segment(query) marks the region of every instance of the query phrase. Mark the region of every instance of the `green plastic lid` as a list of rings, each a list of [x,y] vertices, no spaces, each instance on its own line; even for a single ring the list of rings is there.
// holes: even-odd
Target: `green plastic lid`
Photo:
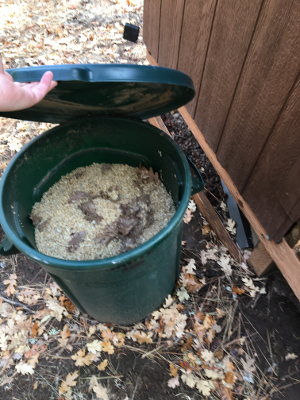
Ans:
[[[11,112],[0,112],[0,116],[25,120],[44,122],[59,123],[81,118],[104,115],[115,116],[127,116],[145,119],[162,114],[180,107],[192,100],[195,94],[193,83],[190,77],[182,72],[171,69],[151,66],[123,64],[72,64],[68,65],[44,66],[22,68],[7,70],[12,76],[16,82],[30,82],[39,81],[44,73],[49,70],[53,72],[54,80],[58,81],[57,87],[50,91],[42,101],[29,109]]]

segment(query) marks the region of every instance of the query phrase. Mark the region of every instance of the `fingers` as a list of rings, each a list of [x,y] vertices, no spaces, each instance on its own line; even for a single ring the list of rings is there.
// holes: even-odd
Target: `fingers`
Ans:
[[[34,93],[36,98],[36,102],[37,102],[41,101],[46,94],[53,88],[57,85],[57,82],[52,82],[53,77],[53,73],[51,71],[47,71],[43,76],[40,82],[32,87],[31,88]]]
[[[26,86],[26,90],[30,90],[33,93],[34,97],[34,104],[35,104],[41,101],[48,92],[57,85],[57,82],[52,81],[53,77],[53,73],[49,71],[47,71],[43,76],[40,82],[36,82],[30,83]]]
[[[4,74],[4,68],[2,63],[2,59],[0,57],[0,73]]]

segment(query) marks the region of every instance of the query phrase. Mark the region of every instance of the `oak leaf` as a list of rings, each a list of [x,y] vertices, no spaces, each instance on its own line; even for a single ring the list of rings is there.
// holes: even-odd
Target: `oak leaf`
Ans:
[[[12,294],[14,294],[16,291],[14,286],[18,285],[17,284],[17,275],[15,274],[11,274],[13,275],[10,275],[9,279],[3,281],[4,284],[9,286],[7,288],[5,291],[8,297]]]
[[[36,322],[32,325],[31,330],[32,334],[34,338],[37,336],[38,330],[38,324],[39,326],[38,322]]]
[[[35,368],[36,364],[37,362],[38,364],[39,353],[34,354],[32,357],[31,356],[27,362],[28,364],[34,368]]]
[[[115,336],[116,335],[115,332],[113,332],[109,329],[105,330],[103,330],[101,334],[101,336],[102,336],[104,340],[112,340]]]
[[[210,385],[209,381],[198,379],[196,383],[196,386],[200,393],[201,393],[205,396],[209,396],[210,394],[211,389],[215,387],[211,386]]]
[[[191,220],[193,216],[192,212],[190,211],[192,210],[187,209],[184,215],[183,220],[187,225]]]
[[[179,381],[179,377],[177,376],[175,377],[174,377],[168,380],[168,382],[167,382],[169,387],[174,388],[180,385]]]
[[[83,242],[87,232],[81,231],[74,234],[72,239],[70,240],[68,244],[68,248],[67,248],[69,252],[73,252],[79,248],[80,243],[82,243]]]
[[[152,341],[151,337],[147,336],[147,334],[145,332],[141,331],[137,331],[134,335],[134,336],[138,341],[140,344],[145,343],[152,343]]]
[[[217,262],[221,267],[221,268],[227,277],[230,276],[231,276],[232,272],[231,266],[229,265],[230,261],[230,258],[225,256],[222,256]]]
[[[101,352],[102,348],[102,342],[98,340],[94,340],[93,342],[87,344],[88,351],[91,353],[96,354],[97,350],[99,352]]]
[[[78,202],[84,199],[85,198],[89,197],[89,194],[82,191],[76,191],[75,193],[70,195],[68,201],[68,203],[73,203]]]
[[[191,337],[187,339],[186,343],[182,346],[181,351],[184,352],[185,352],[192,347],[193,341],[193,337]]]
[[[17,364],[15,368],[16,368],[17,372],[23,374],[21,375],[29,374],[33,374],[34,372],[34,370],[32,366],[27,363],[19,362],[21,363]]]
[[[214,365],[215,363],[215,361],[214,356],[212,352],[206,349],[201,352],[201,357],[205,362],[206,363],[209,365]]]
[[[112,342],[108,341],[104,340],[106,341],[102,342],[102,351],[107,352],[109,354],[113,354],[114,352],[114,348],[111,343]]]
[[[92,360],[93,360],[93,354],[89,354],[85,355],[85,350],[80,350],[74,355],[70,357],[75,361],[75,365],[78,366],[90,365]]]
[[[168,308],[173,302],[173,298],[170,296],[172,295],[168,295],[168,298],[165,299],[165,303],[163,305],[164,308]]]
[[[227,222],[227,224],[226,229],[230,232],[231,232],[232,235],[235,235],[236,234],[235,221],[233,221],[233,220],[229,218]]]
[[[104,400],[109,400],[108,394],[106,389],[99,383],[96,384],[98,385],[96,385],[92,388],[95,393],[97,397],[98,398]]]
[[[98,215],[96,212],[96,208],[94,202],[91,200],[87,200],[89,201],[85,202],[78,206],[79,209],[83,212],[84,216],[85,219],[90,222],[95,221],[96,224],[100,224],[103,219],[103,217]]]
[[[285,356],[285,360],[296,359],[298,356],[293,353],[289,353]]]
[[[104,371],[108,364],[108,360],[106,359],[100,363],[97,367],[100,371]]]
[[[231,288],[234,294],[239,295],[241,295],[246,292],[245,291],[244,289],[233,286]]]
[[[194,375],[190,374],[182,374],[181,377],[182,381],[188,386],[193,389],[195,387],[197,379]]]
[[[59,388],[59,394],[63,394],[67,392],[70,388],[76,386],[77,383],[76,380],[78,377],[78,371],[75,371],[73,374],[69,373],[66,378],[66,380],[62,382],[61,386]]]
[[[234,382],[234,375],[232,371],[230,371],[226,373],[225,378],[225,382],[229,384],[235,383]]]
[[[203,220],[203,222],[202,235],[205,236],[210,232],[211,232],[210,226],[209,225],[207,221],[205,220]]]
[[[181,289],[176,292],[177,295],[180,302],[181,301],[188,300],[190,297],[187,292],[182,286]]]
[[[178,375],[178,370],[174,365],[170,363],[169,366],[170,370],[170,374],[168,374],[174,377],[177,377]]]
[[[186,288],[188,292],[188,293],[196,291],[201,289],[204,285],[198,281],[195,275],[187,274],[182,274],[184,275],[183,277],[184,285]]]
[[[193,259],[192,258],[186,266],[185,269],[186,269],[186,273],[189,274],[195,275],[195,274],[194,270],[196,269],[195,260]]]
[[[73,347],[72,345],[68,344],[69,340],[69,335],[70,337],[71,333],[69,330],[69,329],[68,325],[65,325],[63,329],[60,333],[60,334],[62,338],[60,339],[59,337],[58,342],[59,342],[61,347],[65,348],[70,351],[72,351]]]
[[[205,373],[207,377],[213,380],[220,380],[224,379],[224,375],[223,372],[215,371],[216,370],[205,369]]]
[[[29,305],[33,305],[36,304],[38,299],[41,298],[40,294],[36,291],[30,288],[22,290],[19,294],[18,299],[18,300],[24,303]]]

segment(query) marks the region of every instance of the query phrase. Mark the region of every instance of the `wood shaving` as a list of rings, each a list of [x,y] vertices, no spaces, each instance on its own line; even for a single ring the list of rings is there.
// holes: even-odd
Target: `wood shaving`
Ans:
[[[73,260],[89,260],[107,258],[130,250],[145,242],[155,235],[165,226],[175,213],[175,207],[172,199],[159,179],[158,174],[151,169],[149,171],[144,167],[136,168],[121,164],[94,164],[87,167],[81,167],[64,176],[44,194],[40,202],[35,204],[30,217],[35,225],[35,237],[38,249],[42,253],[62,259]],[[141,169],[143,173],[143,178],[140,173]]]

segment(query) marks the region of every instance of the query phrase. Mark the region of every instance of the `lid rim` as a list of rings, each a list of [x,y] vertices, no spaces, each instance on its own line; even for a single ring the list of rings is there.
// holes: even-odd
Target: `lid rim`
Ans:
[[[30,121],[60,123],[95,116],[128,116],[144,120],[177,109],[192,100],[195,94],[195,90],[191,78],[183,72],[163,67],[129,64],[66,64],[62,65],[27,67],[7,70],[16,82],[24,82],[39,81],[45,72],[49,70],[53,72],[54,80],[59,81],[58,85],[47,94],[41,102],[28,109],[9,112],[0,112],[0,116]]]

